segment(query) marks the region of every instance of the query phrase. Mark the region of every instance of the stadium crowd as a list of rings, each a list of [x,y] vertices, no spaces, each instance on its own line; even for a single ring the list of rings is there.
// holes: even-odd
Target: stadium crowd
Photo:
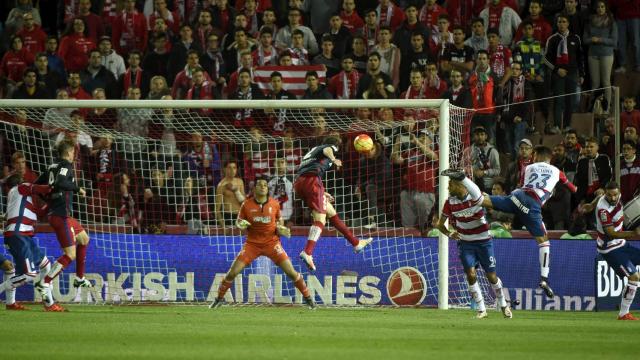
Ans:
[[[574,210],[591,199],[614,175],[615,149],[611,80],[615,73],[640,73],[640,2],[636,0],[398,0],[212,0],[59,0],[35,4],[30,0],[4,1],[6,19],[2,24],[2,59],[0,63],[0,97],[16,99],[213,99],[448,99],[455,105],[474,110],[468,122],[473,178],[485,193],[507,193],[519,185],[524,169],[532,160],[532,150],[544,134],[555,138],[553,164],[565,172],[578,187],[577,195],[558,189],[545,208],[547,229],[565,229],[584,224]],[[213,134],[173,132],[179,112],[171,110],[122,109],[50,110],[69,119],[71,126],[65,132],[47,124],[47,115],[37,119],[20,110],[5,116],[0,140],[3,177],[14,171],[41,173],[52,159],[40,150],[71,136],[80,150],[77,169],[96,191],[86,208],[100,222],[116,214],[141,232],[162,232],[164,224],[189,224],[193,231],[202,231],[203,224],[228,225],[257,177],[269,175],[271,192],[283,205],[285,218],[295,223],[291,177],[304,152],[330,134],[323,111],[311,112],[314,128],[306,133],[279,112],[254,113],[245,109],[223,117],[228,124],[248,131],[254,141],[241,147],[219,141]],[[356,196],[368,199],[374,214],[362,224],[373,227],[384,213],[424,232],[432,227],[431,213],[436,213],[437,125],[424,120],[423,112],[397,112],[372,106],[352,114],[357,121],[390,122],[404,120],[403,133],[372,131],[376,144],[369,156],[359,156],[346,144],[344,179],[356,187]],[[635,109],[639,94],[624,94],[620,119],[624,142],[620,159],[622,200],[632,201],[640,184],[640,160],[637,156],[640,111]],[[152,146],[131,140],[116,148],[112,136],[93,137],[82,130],[87,124],[156,140]],[[323,72],[306,71],[304,90],[296,94],[283,89],[287,68],[322,64]],[[584,136],[570,126],[575,111],[598,111],[594,128],[599,137]],[[275,64],[286,70],[270,73],[267,90],[258,86],[255,69]],[[396,167],[403,170],[402,185],[383,177]],[[491,218],[508,226],[514,220],[491,211]],[[575,92],[602,88],[593,95],[574,96]],[[425,157],[421,169],[411,164],[415,156]],[[209,109],[193,110],[201,117],[214,116]],[[277,145],[263,141],[265,135],[281,138]],[[165,165],[138,167],[141,162]],[[553,99],[533,101],[552,95]]]

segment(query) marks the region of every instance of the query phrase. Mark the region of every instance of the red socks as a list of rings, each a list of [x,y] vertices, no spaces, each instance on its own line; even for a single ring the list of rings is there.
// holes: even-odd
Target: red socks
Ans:
[[[76,276],[81,279],[84,277],[85,268],[85,264],[87,249],[87,245],[76,244]]]
[[[337,214],[335,215],[329,219],[331,223],[348,241],[354,247],[358,245],[359,241],[352,233],[350,230],[339,217]]]

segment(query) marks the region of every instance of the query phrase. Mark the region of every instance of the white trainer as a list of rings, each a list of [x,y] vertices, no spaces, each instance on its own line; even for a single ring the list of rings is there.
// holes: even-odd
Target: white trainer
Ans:
[[[306,252],[302,251],[299,256],[302,262],[308,267],[310,271],[316,271],[316,267],[313,260],[313,256],[312,255],[308,255]]]
[[[504,318],[506,318],[511,319],[513,316],[511,308],[507,304],[507,306],[501,308]]]
[[[368,238],[363,240],[359,240],[359,244],[354,247],[354,251],[355,253],[359,253],[368,245],[373,241],[373,238],[371,237]]]
[[[486,310],[484,311],[478,311],[476,315],[476,318],[479,319],[487,318],[488,316],[488,314]]]

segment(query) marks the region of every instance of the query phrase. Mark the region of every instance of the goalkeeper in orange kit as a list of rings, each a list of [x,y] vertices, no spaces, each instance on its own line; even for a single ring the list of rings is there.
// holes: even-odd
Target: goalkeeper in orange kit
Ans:
[[[243,202],[235,225],[242,230],[247,229],[248,235],[244,246],[235,259],[218,289],[218,296],[209,307],[213,309],[220,307],[224,302],[224,295],[231,286],[234,279],[242,270],[260,256],[267,256],[277,265],[293,280],[296,287],[303,295],[306,305],[311,309],[315,309],[315,304],[310,294],[302,275],[295,270],[287,254],[281,244],[279,236],[290,237],[290,229],[284,226],[281,218],[279,202],[268,196],[269,191],[267,179],[258,179],[255,184],[254,195]]]

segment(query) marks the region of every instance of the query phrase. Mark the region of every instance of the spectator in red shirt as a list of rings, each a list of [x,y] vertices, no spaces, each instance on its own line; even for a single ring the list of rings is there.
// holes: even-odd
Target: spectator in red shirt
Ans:
[[[621,131],[627,127],[632,126],[636,128],[637,132],[640,132],[640,110],[635,109],[636,103],[634,96],[630,95],[626,95],[624,98],[623,107],[623,111],[620,116],[621,127]]]
[[[533,25],[534,33],[533,37],[537,40],[542,44],[546,44],[547,39],[553,32],[552,28],[548,21],[543,17],[542,13],[543,9],[542,0],[531,0],[529,7],[530,16],[524,20],[530,20]],[[523,38],[523,27],[524,21],[518,27],[514,40],[514,44]]]
[[[437,24],[439,16],[443,14],[447,14],[447,11],[436,3],[436,0],[427,0],[424,6],[420,10],[419,14],[419,18],[420,22],[426,26],[430,31],[437,33]]]
[[[437,65],[431,61],[427,63],[425,69],[426,75],[425,79],[425,83],[424,98],[429,99],[436,99],[441,98],[448,87],[446,81],[440,78],[437,69]]]
[[[23,74],[26,68],[32,64],[34,60],[33,54],[31,54],[24,48],[22,39],[18,36],[13,35],[10,41],[11,47],[4,55],[0,63],[0,78],[6,79],[7,83],[5,97],[10,97],[14,90],[15,90],[16,84],[22,80]]]
[[[193,71],[198,68],[201,68],[199,64],[199,56],[198,51],[192,49],[188,51],[187,60],[187,64],[184,69],[177,74],[174,81],[172,89],[171,94],[174,99],[185,99],[188,91],[193,85],[192,80]],[[207,81],[212,81],[206,71],[204,74]]]
[[[174,35],[178,34],[180,25],[180,16],[177,10],[171,11],[168,9],[166,0],[154,0],[154,9],[153,13],[149,16],[148,20],[148,24],[153,27],[156,19],[163,19],[168,28]]]
[[[378,16],[379,26],[388,26],[394,31],[400,27],[405,19],[404,11],[391,0],[379,0],[379,4],[376,9]]]
[[[78,17],[83,19],[87,27],[87,37],[91,39],[95,44],[105,34],[105,30],[103,21],[102,17],[91,12],[91,0],[79,0],[78,13]]]
[[[24,25],[22,29],[15,34],[19,36],[23,39],[23,46],[29,53],[34,54],[41,52],[45,50],[45,45],[47,38],[46,33],[42,30],[40,26],[35,23],[33,15],[31,13],[27,13],[23,15]]]
[[[96,44],[91,39],[87,37],[86,30],[86,25],[84,20],[80,18],[75,18],[70,25],[61,40],[60,46],[58,50],[58,54],[63,60],[66,70],[71,71],[82,71],[88,64],[88,55],[91,50],[95,48]]]
[[[135,6],[135,0],[125,0],[124,8],[115,20],[113,26],[113,43],[115,50],[125,58],[129,51],[136,49],[144,53],[146,49],[147,41],[147,23],[144,14],[138,12]]]
[[[364,21],[358,14],[355,10],[356,6],[355,4],[355,0],[344,0],[342,4],[342,11],[340,12],[340,16],[343,21],[343,25],[353,34],[355,34],[361,30],[365,26]]]
[[[68,79],[67,77],[68,86],[67,91],[70,98],[78,100],[86,100],[91,99],[91,96],[82,88],[81,84],[81,80],[80,71],[74,70],[70,70],[68,73]]]

